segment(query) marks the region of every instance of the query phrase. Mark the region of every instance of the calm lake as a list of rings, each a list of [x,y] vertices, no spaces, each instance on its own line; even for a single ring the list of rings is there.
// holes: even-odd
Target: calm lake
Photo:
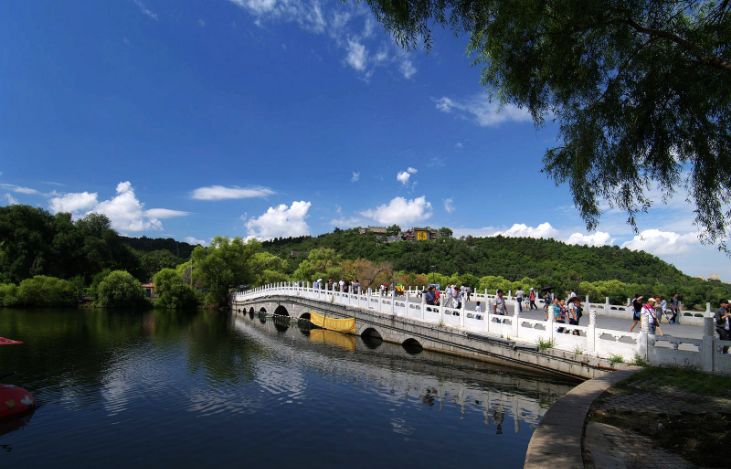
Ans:
[[[41,406],[23,422],[0,422],[0,467],[167,467],[222,466],[295,468],[468,467],[521,467],[532,431],[551,404],[576,383],[427,352],[412,354],[395,344],[366,342],[359,337],[318,330],[309,331],[268,318],[238,314],[210,313],[179,314],[164,312],[136,313],[63,310],[0,310],[0,336],[25,340],[25,345],[0,347],[0,375],[12,374],[1,381],[23,386],[33,392]]]

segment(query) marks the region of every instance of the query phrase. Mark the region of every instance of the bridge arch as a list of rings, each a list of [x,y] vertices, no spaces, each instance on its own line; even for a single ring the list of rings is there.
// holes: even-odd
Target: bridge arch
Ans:
[[[278,305],[273,314],[275,315],[284,316],[290,316],[290,315],[287,309],[282,305]]]
[[[255,314],[253,306],[252,308],[251,306],[248,312],[249,318],[252,319],[254,318],[254,314]]]
[[[419,354],[423,351],[423,347],[420,342],[413,338],[409,338],[402,342],[402,347],[408,354],[413,355]]]
[[[265,308],[263,307],[261,307],[258,313],[258,315],[259,319],[262,324],[266,323],[266,318],[267,312]]]
[[[375,349],[379,347],[383,343],[383,339],[381,335],[375,328],[370,327],[361,332],[361,338],[364,344],[370,349]]]
[[[299,317],[299,319],[308,320],[312,319],[311,318],[311,316],[310,312],[303,312]]]

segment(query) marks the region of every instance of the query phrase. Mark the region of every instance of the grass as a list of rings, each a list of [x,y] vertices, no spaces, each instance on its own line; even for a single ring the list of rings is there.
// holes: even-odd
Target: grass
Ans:
[[[669,368],[647,367],[617,385],[622,388],[633,388],[653,392],[679,392],[702,396],[731,398],[731,376],[716,375],[685,368]]]
[[[538,346],[539,350],[542,351],[553,347],[554,343],[551,339],[547,340],[539,339]]]
[[[624,362],[624,358],[620,355],[611,355],[609,358],[610,363],[615,364],[622,363]]]
[[[636,354],[634,360],[634,365],[642,367],[647,367],[649,363],[638,354]]]

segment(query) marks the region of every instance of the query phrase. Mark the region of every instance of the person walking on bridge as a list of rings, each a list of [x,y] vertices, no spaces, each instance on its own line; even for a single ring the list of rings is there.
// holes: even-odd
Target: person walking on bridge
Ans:
[[[633,299],[631,303],[633,310],[633,323],[629,331],[632,332],[637,325],[641,320],[642,304],[642,300],[644,297],[638,294],[635,294]]]
[[[532,310],[536,310],[538,309],[536,303],[536,293],[534,288],[530,288],[529,299],[529,309]]]
[[[503,291],[500,289],[498,289],[496,299],[495,297],[494,313],[500,315],[507,315],[507,308],[506,301],[503,295]]]
[[[516,292],[515,296],[518,304],[519,312],[523,313],[522,312],[523,310],[522,308],[522,304],[524,296],[524,291],[520,287]]]

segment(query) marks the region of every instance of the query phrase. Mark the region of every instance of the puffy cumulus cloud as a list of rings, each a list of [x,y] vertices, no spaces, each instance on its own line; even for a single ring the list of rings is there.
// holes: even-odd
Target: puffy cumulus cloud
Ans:
[[[263,187],[255,187],[243,188],[235,186],[231,187],[227,187],[219,185],[203,187],[195,189],[192,193],[192,198],[198,200],[228,200],[233,199],[262,198],[275,194],[273,190]]]
[[[275,207],[268,208],[267,211],[257,218],[250,219],[246,222],[247,238],[255,238],[259,240],[267,240],[279,237],[292,237],[309,235],[309,227],[305,220],[312,203],[308,201],[293,201],[291,205],[281,204]]]
[[[513,224],[509,229],[502,231],[496,231],[492,236],[517,237],[540,238],[556,238],[559,233],[550,223],[544,222],[535,227],[524,224]]]
[[[396,176],[396,179],[404,185],[407,185],[412,175],[417,173],[419,171],[411,166],[404,171],[398,172]]]
[[[351,180],[352,183],[358,182],[360,179],[360,172],[353,171],[352,173]]]
[[[102,214],[108,217],[113,228],[121,232],[137,232],[149,230],[162,230],[161,218],[167,218],[185,216],[189,212],[159,208],[144,210],[144,205],[137,197],[130,181],[119,182],[116,188],[116,196],[110,199],[99,202],[97,193],[84,192],[60,194],[49,199],[49,208],[52,213],[66,212],[70,213],[76,218],[92,213]]]
[[[49,208],[52,213],[56,213],[65,212],[70,213],[75,216],[85,213],[93,208],[98,204],[98,193],[83,192],[78,193],[68,193],[53,197],[49,201]]]
[[[118,183],[116,189],[117,195],[111,199],[103,201],[94,208],[92,212],[105,215],[110,219],[111,225],[114,229],[124,232],[135,232],[149,230],[162,230],[162,223],[156,218],[148,217],[143,210],[143,205],[137,198],[131,183],[128,181]]]
[[[447,213],[452,213],[456,210],[455,209],[454,203],[452,198],[446,198],[448,199],[444,199],[443,203],[444,209]]]
[[[432,215],[432,208],[431,203],[426,200],[425,196],[421,196],[410,200],[400,197],[395,197],[387,204],[381,205],[373,209],[362,211],[361,215],[382,224],[388,225],[395,224],[407,224],[419,222],[429,219]]]
[[[602,246],[612,244],[614,240],[611,237],[609,233],[599,231],[589,234],[585,234],[577,232],[570,235],[566,242],[568,244],[591,246]]]
[[[693,246],[699,244],[699,240],[696,234],[692,233],[681,234],[670,231],[663,231],[656,229],[648,229],[641,232],[632,239],[623,243],[621,247],[633,250],[642,250],[657,255],[672,255],[685,253]]]
[[[20,202],[11,194],[7,193],[3,196],[4,202],[5,200],[6,205],[16,205]]]
[[[186,216],[190,214],[190,212],[161,208],[153,208],[145,211],[145,215],[149,217],[163,219],[170,218],[174,218]]]
[[[499,125],[505,122],[531,122],[532,118],[530,114],[527,110],[511,104],[500,105],[500,103],[491,100],[489,96],[483,93],[461,100],[453,99],[445,96],[435,100],[435,105],[438,110],[445,113],[451,113],[468,120],[472,121],[478,125],[484,127],[490,127]]]

